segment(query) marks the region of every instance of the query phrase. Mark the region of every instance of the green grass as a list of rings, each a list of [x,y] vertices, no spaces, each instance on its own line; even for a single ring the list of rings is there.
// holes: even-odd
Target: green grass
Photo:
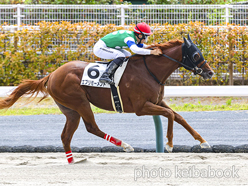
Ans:
[[[51,114],[61,114],[61,111],[57,108],[12,108],[14,109],[10,108],[8,109],[0,110],[0,116],[4,116],[17,115],[34,115]]]
[[[179,111],[185,111],[190,112],[190,111],[194,112],[205,111],[226,111],[243,110],[248,110],[248,104],[235,104],[217,105],[204,105],[198,104],[196,105],[188,103],[183,104],[185,105],[180,105],[178,106],[174,104],[170,105],[170,106],[173,110],[178,112]]]
[[[232,105],[231,100],[227,100],[226,104],[224,105],[203,105],[199,102],[195,105],[196,104],[187,103],[180,105],[171,104],[170,106],[174,111],[179,112],[190,112],[209,111],[225,111],[244,110],[248,110],[248,104],[233,104]],[[25,108],[11,108],[7,110],[6,109],[2,110],[0,110],[0,116],[20,115],[32,115],[51,114],[61,114],[61,111],[57,108],[29,108],[23,107]],[[98,108],[92,105],[92,109],[94,113],[114,113],[116,112],[106,111]]]
[[[12,108],[0,110],[0,116],[20,115],[33,115],[56,114],[62,114],[62,112],[58,109],[60,108],[29,108],[26,107],[22,108]],[[94,113],[115,113],[115,112],[103,110],[104,109],[100,109],[94,106],[92,106],[92,109]]]

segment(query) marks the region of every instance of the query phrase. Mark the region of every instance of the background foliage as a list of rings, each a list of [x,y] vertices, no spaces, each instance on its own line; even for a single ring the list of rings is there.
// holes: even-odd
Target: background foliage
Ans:
[[[68,22],[52,22],[38,22],[39,30],[29,30],[24,28],[18,31],[10,32],[5,31],[0,27],[0,85],[16,85],[20,83],[22,79],[38,79],[43,77],[65,63],[74,60],[80,60],[90,62],[101,59],[96,58],[91,50],[93,46],[100,38],[113,31],[126,28],[112,24],[101,26],[95,23],[78,23],[72,24]],[[153,43],[166,42],[173,39],[181,39],[189,33],[193,41],[203,53],[206,60],[210,62],[210,66],[214,69],[215,75],[212,80],[203,80],[182,68],[180,74],[181,80],[168,79],[168,85],[200,85],[209,84],[228,85],[229,72],[228,65],[234,64],[235,72],[240,73],[240,79],[239,84],[245,84],[248,75],[247,71],[248,45],[248,41],[247,28],[228,24],[227,29],[222,29],[225,27],[208,27],[199,22],[190,22],[192,23],[175,25],[165,24],[164,25],[156,24],[152,25],[154,34],[149,39],[148,44]],[[132,30],[135,25],[129,25],[128,29]]]

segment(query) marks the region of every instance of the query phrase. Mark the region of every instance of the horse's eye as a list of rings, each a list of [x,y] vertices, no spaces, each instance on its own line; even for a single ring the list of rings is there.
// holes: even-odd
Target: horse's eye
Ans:
[[[196,63],[200,58],[200,55],[197,51],[194,55],[193,53],[193,59]]]

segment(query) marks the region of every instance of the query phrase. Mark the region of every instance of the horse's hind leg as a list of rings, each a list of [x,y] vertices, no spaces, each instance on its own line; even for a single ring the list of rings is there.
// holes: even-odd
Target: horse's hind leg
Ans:
[[[56,103],[61,111],[66,117],[66,123],[63,130],[62,135],[61,133],[61,138],[63,145],[67,158],[69,164],[74,163],[73,157],[72,155],[71,148],[70,144],[74,133],[78,127],[80,120],[80,116],[77,112],[66,107],[56,102]]]
[[[129,152],[134,150],[130,145],[124,142],[109,135],[101,131],[98,127],[95,121],[94,116],[94,115],[91,109],[90,104],[88,101],[84,101],[78,108],[77,112],[80,114],[85,124],[87,131],[99,137],[103,138],[117,146],[119,146],[123,147],[124,151],[125,151]]]

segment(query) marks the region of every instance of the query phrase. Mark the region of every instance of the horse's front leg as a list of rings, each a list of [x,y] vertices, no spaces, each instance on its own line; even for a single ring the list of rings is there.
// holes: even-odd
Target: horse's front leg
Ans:
[[[200,134],[193,129],[185,120],[183,117],[174,111],[173,112],[175,117],[174,120],[178,123],[182,125],[194,138],[196,140],[200,141],[200,144],[201,148],[210,148],[210,146],[207,141],[202,138]],[[160,105],[162,106],[170,109],[170,108],[163,100]]]
[[[136,115],[140,116],[143,115],[162,115],[168,118],[168,122],[167,135],[168,141],[166,145],[166,149],[168,152],[172,152],[173,148],[173,126],[174,116],[175,118],[174,113],[170,108],[166,108],[162,106],[156,105],[152,103],[147,101],[142,108],[143,109],[137,110],[136,111]]]

